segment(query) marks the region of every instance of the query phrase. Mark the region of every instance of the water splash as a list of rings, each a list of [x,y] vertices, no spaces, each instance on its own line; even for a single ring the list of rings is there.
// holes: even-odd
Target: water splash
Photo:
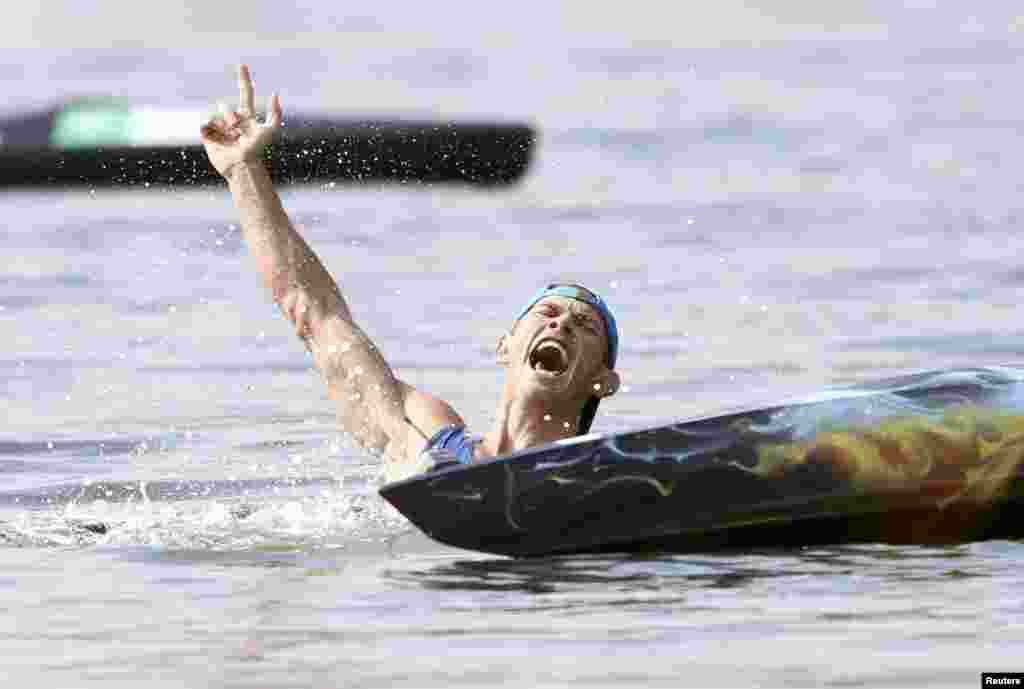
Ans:
[[[31,547],[142,546],[172,549],[221,550],[335,548],[358,543],[389,540],[408,523],[375,495],[376,482],[358,479],[342,480],[324,477],[227,481],[85,482],[60,486],[36,493],[0,494],[0,526],[0,546]]]

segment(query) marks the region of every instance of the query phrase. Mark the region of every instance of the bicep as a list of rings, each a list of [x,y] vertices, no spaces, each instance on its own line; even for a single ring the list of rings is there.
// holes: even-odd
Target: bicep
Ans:
[[[367,449],[384,451],[389,443],[404,435],[403,411],[404,397],[402,388],[381,353],[365,333],[351,321],[336,316],[314,324],[304,339],[317,369],[328,388],[330,396],[334,402],[339,426]]]
[[[417,454],[433,434],[443,426],[462,421],[448,404],[397,379],[378,348],[359,327],[339,314],[320,322],[312,321],[304,339],[335,403],[338,425],[362,446],[401,459]]]
[[[403,406],[404,416],[407,422],[421,439],[425,443],[440,429],[450,425],[464,425],[463,420],[449,404],[427,393],[421,391],[399,380],[399,385],[403,391],[404,402]]]

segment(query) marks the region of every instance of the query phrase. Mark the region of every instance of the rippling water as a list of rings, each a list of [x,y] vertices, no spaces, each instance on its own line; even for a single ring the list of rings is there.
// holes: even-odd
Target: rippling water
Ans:
[[[50,1],[37,15],[18,8],[4,31],[8,63],[0,72],[10,111],[71,93],[114,92],[167,103],[232,97],[229,46],[247,46],[259,89],[279,88],[286,106],[528,118],[543,132],[538,159],[525,183],[511,190],[309,187],[286,190],[285,205],[347,293],[354,312],[404,379],[449,400],[475,428],[486,426],[499,391],[492,347],[527,293],[552,277],[573,277],[604,291],[617,309],[623,333],[623,393],[603,404],[594,430],[619,430],[918,368],[1020,363],[1024,355],[1020,122],[1021,20],[1013,3],[987,3],[967,10],[871,2],[840,10],[804,3],[720,3],[691,17],[528,3],[507,16],[419,10],[384,2],[373,16],[343,16],[336,6],[266,7],[254,17],[203,7],[207,24],[168,4],[140,37],[126,29],[137,10],[109,2],[79,21],[115,33],[111,48],[79,48]],[[6,420],[0,436],[0,674],[38,686],[276,686],[614,685],[619,686],[971,686],[985,670],[1021,670],[1024,550],[1020,543],[993,542],[938,549],[875,546],[708,556],[580,557],[517,562],[453,550],[428,542],[377,497],[378,466],[334,432],[332,408],[299,345],[259,287],[223,190],[93,190],[3,194],[0,245],[0,399]]]

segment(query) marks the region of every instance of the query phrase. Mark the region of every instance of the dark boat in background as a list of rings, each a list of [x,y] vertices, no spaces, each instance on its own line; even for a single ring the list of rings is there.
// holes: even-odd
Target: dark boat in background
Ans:
[[[208,184],[220,179],[207,160],[199,140],[199,127],[207,118],[201,109],[177,109],[132,105],[109,99],[76,100],[52,109],[0,121],[0,187],[192,185]],[[529,125],[517,123],[454,122],[395,119],[336,118],[300,115],[289,116],[266,154],[273,179],[278,183],[383,182],[414,183],[458,183],[487,186],[516,182],[528,168],[537,135]]]

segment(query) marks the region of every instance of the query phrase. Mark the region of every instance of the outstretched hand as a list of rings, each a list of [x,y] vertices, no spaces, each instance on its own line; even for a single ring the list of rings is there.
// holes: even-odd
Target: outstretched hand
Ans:
[[[282,125],[282,111],[277,94],[271,95],[268,121],[264,124],[257,122],[252,81],[247,66],[243,64],[238,67],[239,95],[239,105],[237,110],[227,112],[210,120],[201,129],[202,142],[212,164],[223,177],[229,178],[234,168],[242,163],[261,162],[264,149],[273,136],[273,131]]]

